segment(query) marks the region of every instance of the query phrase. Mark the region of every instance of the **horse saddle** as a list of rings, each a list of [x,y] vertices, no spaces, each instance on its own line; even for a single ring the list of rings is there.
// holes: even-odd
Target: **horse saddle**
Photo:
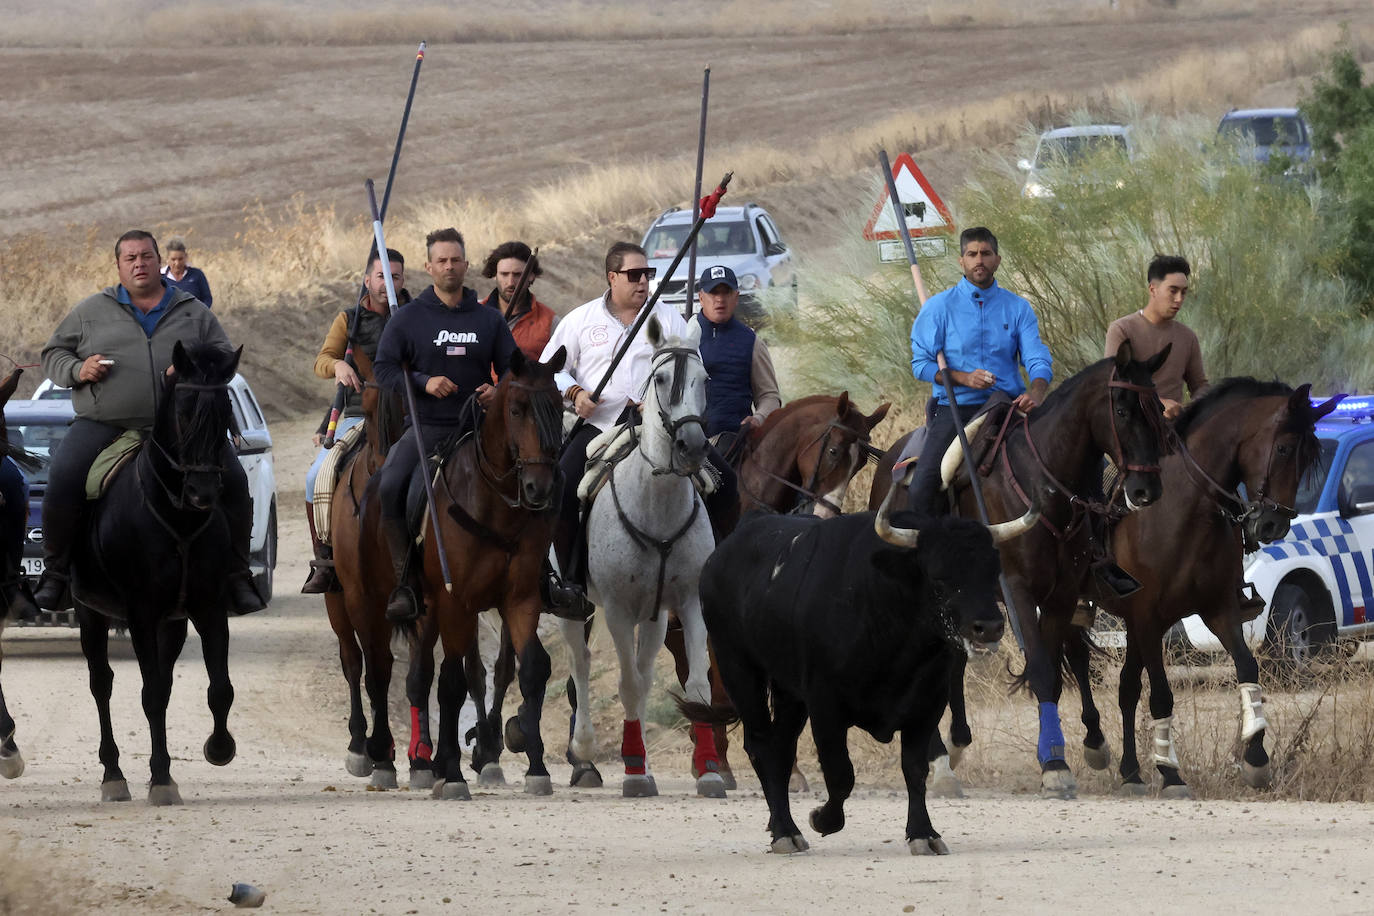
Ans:
[[[100,499],[108,489],[121,469],[133,459],[143,442],[144,434],[138,429],[129,429],[124,431],[99,453],[89,469],[86,481],[86,498],[92,501]]]
[[[327,450],[325,459],[316,478],[312,504],[317,537],[325,545],[331,544],[331,525],[330,520],[332,499],[340,471],[354,451],[364,440],[365,419],[351,428],[337,439],[333,448]]]
[[[578,497],[584,505],[589,505],[604,486],[616,464],[637,448],[637,439],[630,424],[616,424],[588,442],[587,461],[582,479],[578,488]],[[709,463],[704,463],[691,480],[703,496],[716,492],[720,482],[719,472],[711,468]]]
[[[993,428],[999,425],[1003,410],[1011,401],[1005,393],[997,391],[985,402],[965,425],[965,434],[970,443],[975,463],[981,462],[994,441],[993,434],[978,436],[989,416],[995,413],[999,419]],[[894,484],[902,484],[907,474],[919,459],[924,448],[928,432],[928,426],[922,426],[912,432],[893,466],[891,471]],[[957,435],[947,449],[941,461],[941,489],[947,489],[962,467],[963,451]],[[928,403],[927,414],[931,412],[932,403]]]

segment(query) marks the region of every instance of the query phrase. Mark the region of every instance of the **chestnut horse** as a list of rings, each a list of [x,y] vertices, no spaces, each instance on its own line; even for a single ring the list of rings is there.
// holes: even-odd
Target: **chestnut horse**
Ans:
[[[1173,624],[1197,612],[1233,658],[1239,687],[1244,780],[1253,787],[1268,787],[1271,778],[1264,738],[1266,727],[1256,661],[1244,638],[1237,585],[1241,581],[1244,552],[1287,535],[1300,480],[1319,455],[1314,423],[1335,409],[1341,395],[1313,407],[1308,384],[1295,390],[1281,383],[1234,377],[1220,382],[1180,414],[1174,431],[1182,446],[1163,462],[1164,495],[1150,510],[1125,517],[1113,531],[1115,559],[1143,585],[1135,594],[1102,603],[1124,619],[1128,638],[1118,695],[1123,725],[1122,794],[1145,794],[1137,756],[1135,720],[1143,669],[1148,672],[1154,747],[1152,759],[1163,780],[1162,796],[1187,799],[1192,793],[1180,774],[1173,733],[1173,695],[1166,676],[1162,639]],[[1087,646],[1072,639],[1068,655],[1081,689],[1085,723],[1093,722],[1086,744],[1103,742],[1089,688]]]
[[[1092,557],[1092,512],[1098,508],[1090,497],[1100,484],[1100,459],[1107,454],[1124,473],[1122,487],[1129,508],[1148,506],[1161,496],[1160,457],[1165,448],[1165,425],[1151,376],[1168,356],[1168,348],[1145,362],[1134,360],[1129,342],[1124,342],[1115,356],[1092,364],[1063,383],[1027,418],[1010,417],[1002,435],[998,435],[999,415],[990,413],[972,447],[977,454],[984,435],[997,437],[993,452],[982,464],[988,471],[981,484],[991,522],[1020,517],[1031,503],[1030,494],[1041,493],[1043,510],[1039,526],[1000,546],[1002,565],[1015,607],[1007,609],[1027,662],[1018,682],[1028,683],[1039,704],[1040,734],[1037,749],[1043,795],[1074,798],[1077,785],[1065,759],[1058,704],[1062,688],[1061,648],[1079,595],[1083,593]],[[950,694],[952,743],[959,749],[972,740],[963,713],[963,660],[956,668]],[[890,469],[906,442],[900,439],[885,455],[874,478],[869,507],[879,506],[892,482]],[[977,514],[973,491],[956,477],[958,514],[971,518]]]

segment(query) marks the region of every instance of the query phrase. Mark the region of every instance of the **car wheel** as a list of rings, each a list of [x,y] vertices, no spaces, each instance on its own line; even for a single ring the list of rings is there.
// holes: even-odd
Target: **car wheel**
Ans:
[[[1272,601],[1265,642],[1268,653],[1281,672],[1292,673],[1303,671],[1327,643],[1331,642],[1334,635],[1334,623],[1319,602],[1312,597],[1306,589],[1296,583],[1284,583],[1276,589]]]
[[[275,500],[269,510],[266,533],[262,550],[256,558],[263,566],[263,572],[255,577],[255,584],[263,599],[269,602],[272,598],[273,580],[273,571],[277,557],[277,516]]]

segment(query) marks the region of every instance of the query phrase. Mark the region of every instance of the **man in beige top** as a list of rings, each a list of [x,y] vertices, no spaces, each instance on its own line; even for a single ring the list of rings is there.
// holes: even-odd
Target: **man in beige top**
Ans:
[[[1156,255],[1148,267],[1147,276],[1149,298],[1144,308],[1112,323],[1106,334],[1105,357],[1114,356],[1123,340],[1130,340],[1136,358],[1148,359],[1172,342],[1173,347],[1167,360],[1153,376],[1155,387],[1165,409],[1166,418],[1172,420],[1181,412],[1185,381],[1191,398],[1197,398],[1208,386],[1198,339],[1193,331],[1175,319],[1189,290],[1190,266],[1182,256]]]

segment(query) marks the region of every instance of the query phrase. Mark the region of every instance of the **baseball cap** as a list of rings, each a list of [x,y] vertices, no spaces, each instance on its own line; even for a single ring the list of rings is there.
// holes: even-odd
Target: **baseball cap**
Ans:
[[[700,277],[698,288],[703,291],[709,291],[720,285],[725,285],[732,291],[738,290],[738,282],[735,274],[729,267],[717,265],[705,268]]]

